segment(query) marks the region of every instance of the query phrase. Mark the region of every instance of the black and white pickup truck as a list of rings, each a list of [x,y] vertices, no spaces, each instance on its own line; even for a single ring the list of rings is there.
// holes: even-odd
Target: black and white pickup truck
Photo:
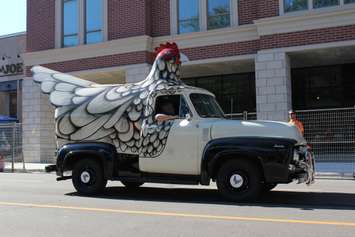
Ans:
[[[289,183],[296,179],[301,183],[311,184],[314,180],[314,158],[305,140],[296,127],[287,123],[270,121],[242,121],[226,119],[213,94],[205,90],[185,85],[180,79],[180,65],[181,55],[176,45],[167,43],[156,50],[157,57],[147,78],[137,83],[118,85],[102,85],[98,84],[38,66],[32,69],[34,81],[41,84],[42,91],[50,95],[50,101],[56,108],[55,116],[57,144],[56,165],[48,166],[47,171],[56,171],[59,180],[71,179],[75,188],[80,194],[93,195],[103,191],[109,179],[120,181],[128,188],[137,188],[144,183],[166,183],[200,185],[209,185],[211,181],[215,181],[220,192],[226,199],[234,201],[250,200],[256,198],[265,191],[270,190],[280,183]],[[171,118],[163,121],[157,119],[157,114],[165,114],[167,109]]]

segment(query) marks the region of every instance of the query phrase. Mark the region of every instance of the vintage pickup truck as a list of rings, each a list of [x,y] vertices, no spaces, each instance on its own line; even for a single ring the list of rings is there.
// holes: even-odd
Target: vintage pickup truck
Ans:
[[[34,81],[41,84],[42,91],[50,95],[50,101],[56,108],[55,116],[57,141],[56,164],[47,167],[47,172],[56,171],[59,180],[71,179],[76,190],[82,195],[94,195],[104,190],[108,180],[119,180],[128,188],[137,188],[144,183],[166,183],[200,185],[209,185],[211,181],[215,181],[219,191],[226,199],[233,201],[251,200],[256,198],[265,191],[270,190],[280,183],[289,183],[294,180],[309,184],[314,181],[314,158],[305,140],[296,127],[283,122],[265,121],[242,121],[226,119],[213,94],[205,90],[185,85],[180,79],[181,54],[176,44],[167,43],[156,49],[156,59],[147,78],[137,83],[118,85],[100,85],[85,80],[37,66],[32,69]],[[157,119],[157,115],[163,115],[168,118],[164,120]]]

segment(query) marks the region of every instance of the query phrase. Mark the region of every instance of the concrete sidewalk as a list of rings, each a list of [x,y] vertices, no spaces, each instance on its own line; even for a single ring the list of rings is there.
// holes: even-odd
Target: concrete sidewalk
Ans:
[[[51,164],[41,163],[27,163],[23,164],[22,162],[17,162],[19,163],[14,163],[14,172],[30,172],[28,173],[35,172],[45,172],[45,167]],[[12,172],[12,163],[10,162],[5,162],[5,168],[4,172]]]

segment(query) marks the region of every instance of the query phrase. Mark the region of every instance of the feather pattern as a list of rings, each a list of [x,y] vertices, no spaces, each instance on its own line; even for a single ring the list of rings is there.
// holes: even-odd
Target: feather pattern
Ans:
[[[101,85],[67,74],[60,73],[40,66],[36,66],[32,68],[34,82],[41,84],[41,91],[49,95],[50,102],[56,107],[55,115],[57,140],[58,144],[82,141],[97,141],[108,142],[114,145],[118,152],[138,154],[145,157],[155,157],[160,155],[166,145],[170,129],[174,122],[169,120],[158,124],[154,118],[154,110],[153,106],[155,97],[161,94],[173,94],[184,86],[180,79],[179,65],[171,57],[171,53],[159,53],[147,78],[141,82],[121,85]],[[159,49],[165,52],[166,46]]]

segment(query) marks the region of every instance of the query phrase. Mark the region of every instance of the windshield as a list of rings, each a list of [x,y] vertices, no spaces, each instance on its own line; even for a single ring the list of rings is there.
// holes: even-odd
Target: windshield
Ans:
[[[224,114],[222,110],[218,104],[213,96],[205,94],[200,94],[194,93],[190,95],[190,97],[191,101],[200,117],[207,118],[224,118]]]

